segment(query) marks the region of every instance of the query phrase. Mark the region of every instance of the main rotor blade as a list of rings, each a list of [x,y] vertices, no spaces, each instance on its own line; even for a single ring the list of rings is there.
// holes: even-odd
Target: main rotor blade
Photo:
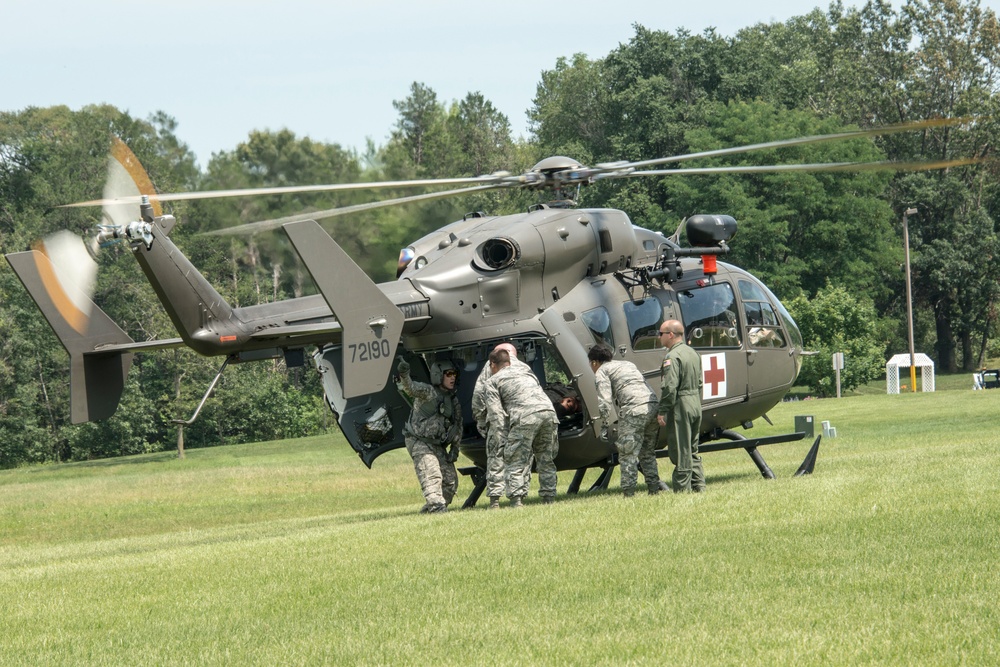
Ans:
[[[721,167],[687,168],[637,171],[625,174],[608,174],[613,178],[630,178],[644,176],[678,176],[735,173],[769,173],[802,171],[817,172],[903,171],[923,171],[970,165],[982,162],[982,158],[965,158],[961,159],[929,162],[906,162],[886,161],[862,163],[830,163],[775,165],[752,165]]]
[[[431,179],[354,183],[234,189],[198,192],[167,193],[150,195],[150,201],[173,201],[196,200],[245,196],[361,190],[372,189],[484,183],[495,185],[515,184],[519,177],[513,176],[506,172],[482,176],[444,179]],[[139,204],[142,196],[136,195],[74,203],[59,206],[63,208],[116,205],[123,204]]]
[[[511,187],[511,184],[494,184],[429,193],[336,208],[294,215],[281,218],[254,222],[228,228],[202,233],[205,236],[251,235],[259,232],[275,229],[287,223],[326,219],[368,210],[414,202],[446,198],[470,193],[479,192]]]
[[[617,169],[640,168],[655,165],[673,163],[701,158],[744,153],[753,151],[866,137],[878,136],[937,127],[949,126],[970,122],[971,118],[941,118],[897,124],[864,130],[854,130],[824,135],[794,138],[736,147],[726,148],[628,163],[613,167]]]

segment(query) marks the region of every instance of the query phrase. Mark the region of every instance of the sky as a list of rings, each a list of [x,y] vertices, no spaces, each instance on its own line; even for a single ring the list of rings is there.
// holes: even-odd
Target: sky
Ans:
[[[784,21],[830,3],[799,0],[677,2],[673,0],[574,0],[570,2],[486,2],[471,0],[360,0],[352,3],[311,0],[173,0],[169,2],[137,2],[133,0],[0,0],[0,112],[63,104],[75,110],[89,104],[109,103],[139,119],[161,110],[177,120],[176,136],[193,150],[203,168],[214,153],[232,150],[254,130],[290,130],[299,136],[363,150],[367,139],[384,144],[398,117],[392,101],[405,99],[414,81],[430,86],[446,104],[477,90],[510,120],[514,136],[529,136],[526,110],[531,106],[542,71],[554,68],[557,58],[580,53],[599,59],[633,36],[635,23],[652,30],[701,32],[712,26],[723,36],[760,22]],[[982,0],[982,5],[1000,13],[1000,0]],[[847,6],[864,3],[845,0]]]

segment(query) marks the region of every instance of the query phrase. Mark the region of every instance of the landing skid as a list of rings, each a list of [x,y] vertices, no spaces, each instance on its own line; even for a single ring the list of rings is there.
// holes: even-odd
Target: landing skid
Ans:
[[[475,506],[485,489],[487,483],[486,470],[477,466],[459,468],[458,472],[465,476],[469,476],[473,483],[473,489],[462,505],[462,509],[468,509]]]
[[[765,479],[775,479],[775,475],[756,448],[766,445],[797,441],[803,439],[807,434],[800,432],[749,439],[733,430],[725,430],[718,433],[722,440],[699,444],[699,453],[703,453],[736,449],[745,449]],[[567,489],[567,494],[577,494],[588,471],[596,468],[601,471],[598,477],[589,487],[588,492],[604,490],[608,488],[614,469],[618,464],[618,457],[615,453],[605,465],[577,469]],[[467,467],[459,469],[460,474],[470,477],[474,485],[473,489],[463,504],[463,510],[474,507],[486,488],[486,471],[478,467]],[[800,476],[813,473],[822,436],[818,436],[795,475]],[[658,459],[668,456],[666,449],[655,452]],[[661,480],[661,490],[669,488]]]

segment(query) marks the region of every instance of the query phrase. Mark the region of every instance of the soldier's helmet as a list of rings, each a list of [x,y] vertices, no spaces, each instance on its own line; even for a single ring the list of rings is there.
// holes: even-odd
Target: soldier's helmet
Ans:
[[[457,368],[449,361],[446,360],[434,362],[430,368],[430,380],[432,385],[441,385],[446,371],[454,371],[457,375]]]

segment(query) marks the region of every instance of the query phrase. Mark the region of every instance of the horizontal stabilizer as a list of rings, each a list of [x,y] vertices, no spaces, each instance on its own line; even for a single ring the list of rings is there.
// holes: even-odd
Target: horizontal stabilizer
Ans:
[[[342,327],[343,385],[344,399],[381,392],[389,378],[405,318],[400,310],[315,221],[308,221],[288,223],[283,226],[325,300]]]

